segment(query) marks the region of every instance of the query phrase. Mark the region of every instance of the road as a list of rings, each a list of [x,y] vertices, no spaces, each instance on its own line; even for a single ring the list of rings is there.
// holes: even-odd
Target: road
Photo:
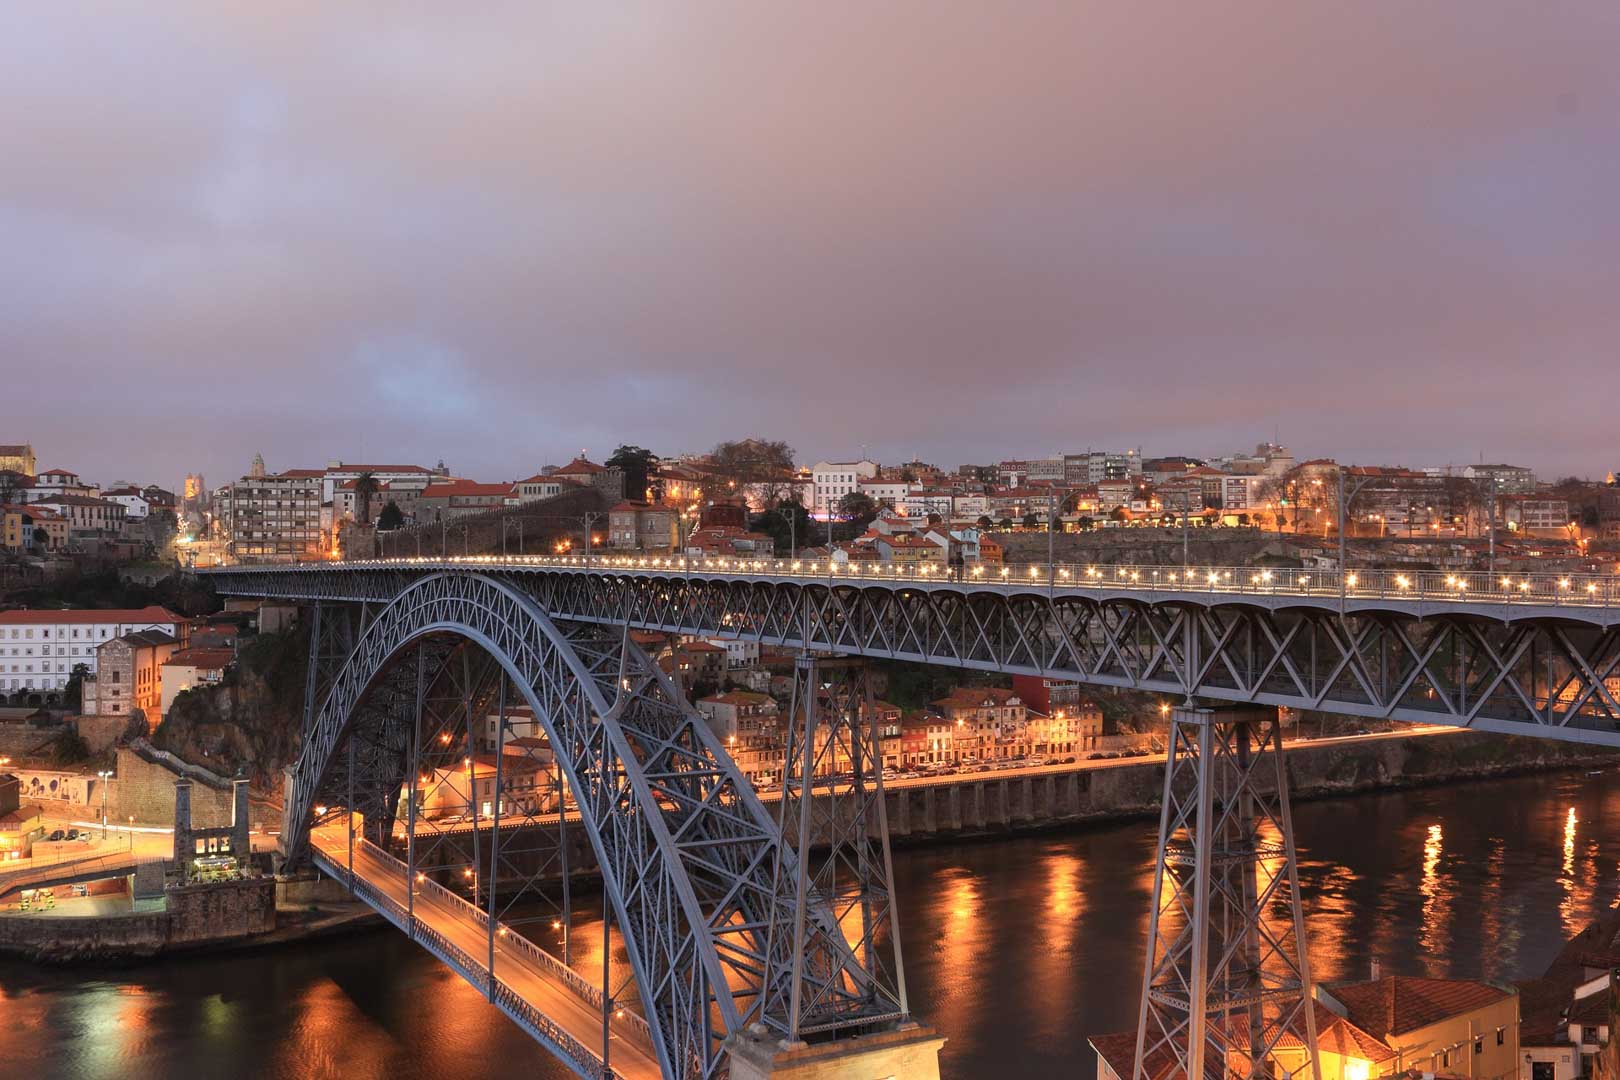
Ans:
[[[497,979],[599,1057],[603,1031],[601,1013],[521,951],[503,945],[497,936],[494,968]],[[445,902],[426,890],[418,889],[414,899],[413,916],[488,970],[483,960],[490,953],[487,931],[475,921],[471,906],[458,899]],[[614,1074],[632,1080],[659,1080],[661,1073],[654,1050],[629,1024],[614,1021],[609,1061]],[[354,873],[403,908],[411,904],[403,863],[359,845],[354,852]],[[333,865],[344,866],[348,863],[347,839],[341,826],[312,832],[311,842]],[[498,924],[498,933],[506,929]]]

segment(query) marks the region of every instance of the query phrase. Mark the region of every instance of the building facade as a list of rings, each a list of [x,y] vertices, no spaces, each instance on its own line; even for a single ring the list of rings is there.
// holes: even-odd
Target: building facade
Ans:
[[[319,559],[325,548],[321,524],[323,477],[322,470],[293,469],[277,474],[249,475],[220,489],[216,510],[227,545],[228,556],[234,561],[248,563],[286,563]]]
[[[186,624],[185,618],[156,605],[142,609],[104,610],[20,611],[0,612],[0,690],[9,694],[24,690],[56,695],[66,688],[74,666],[83,665],[92,675],[97,669],[97,647],[131,632],[157,630],[174,637],[184,636]]]
[[[125,634],[99,645],[96,650],[96,670],[94,675],[86,675],[82,690],[82,707],[85,715],[122,716],[139,709],[147,719],[148,733],[162,720],[162,685],[163,665],[180,647],[174,634],[160,630],[145,630]]]

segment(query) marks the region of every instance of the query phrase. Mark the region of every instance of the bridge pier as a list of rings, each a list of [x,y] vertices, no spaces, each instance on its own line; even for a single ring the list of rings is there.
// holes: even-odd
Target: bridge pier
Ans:
[[[882,1077],[888,1080],[940,1080],[938,1053],[946,1040],[931,1027],[907,1022],[891,1030],[813,1045],[779,1039],[757,1024],[727,1040],[732,1080],[845,1080],[852,1077]]]
[[[1163,795],[1147,953],[1133,1069],[1133,1080],[1147,1080],[1166,1075],[1258,1078],[1271,1075],[1277,1064],[1273,1056],[1286,1035],[1305,1048],[1310,1077],[1320,1078],[1314,1011],[1280,724],[1276,710],[1249,706],[1214,709],[1187,706],[1173,710]]]

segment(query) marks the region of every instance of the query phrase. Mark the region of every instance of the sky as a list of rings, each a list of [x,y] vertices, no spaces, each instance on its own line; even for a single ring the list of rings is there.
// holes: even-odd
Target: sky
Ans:
[[[94,479],[173,482],[192,469],[222,483],[261,452],[272,469],[346,461],[448,464],[456,474],[497,481],[628,442],[668,456],[750,434],[789,441],[803,461],[859,456],[956,464],[1106,447],[1213,456],[1279,437],[1300,455],[1417,466],[1508,459],[1550,474],[1600,475],[1620,464],[1614,421],[1620,362],[1620,4],[1459,1],[1426,4],[977,2],[385,3],[22,0],[0,6],[0,365],[14,394],[0,436]]]

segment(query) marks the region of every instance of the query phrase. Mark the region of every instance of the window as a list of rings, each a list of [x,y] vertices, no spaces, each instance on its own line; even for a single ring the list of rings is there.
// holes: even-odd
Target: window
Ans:
[[[1496,1045],[1500,1046],[1504,1045],[1505,1032],[1505,1028],[1499,1026],[1496,1030],[1495,1034],[1496,1038]]]
[[[1476,1037],[1474,1041],[1474,1053],[1477,1055],[1483,1054],[1484,1048],[1483,1037]]]

